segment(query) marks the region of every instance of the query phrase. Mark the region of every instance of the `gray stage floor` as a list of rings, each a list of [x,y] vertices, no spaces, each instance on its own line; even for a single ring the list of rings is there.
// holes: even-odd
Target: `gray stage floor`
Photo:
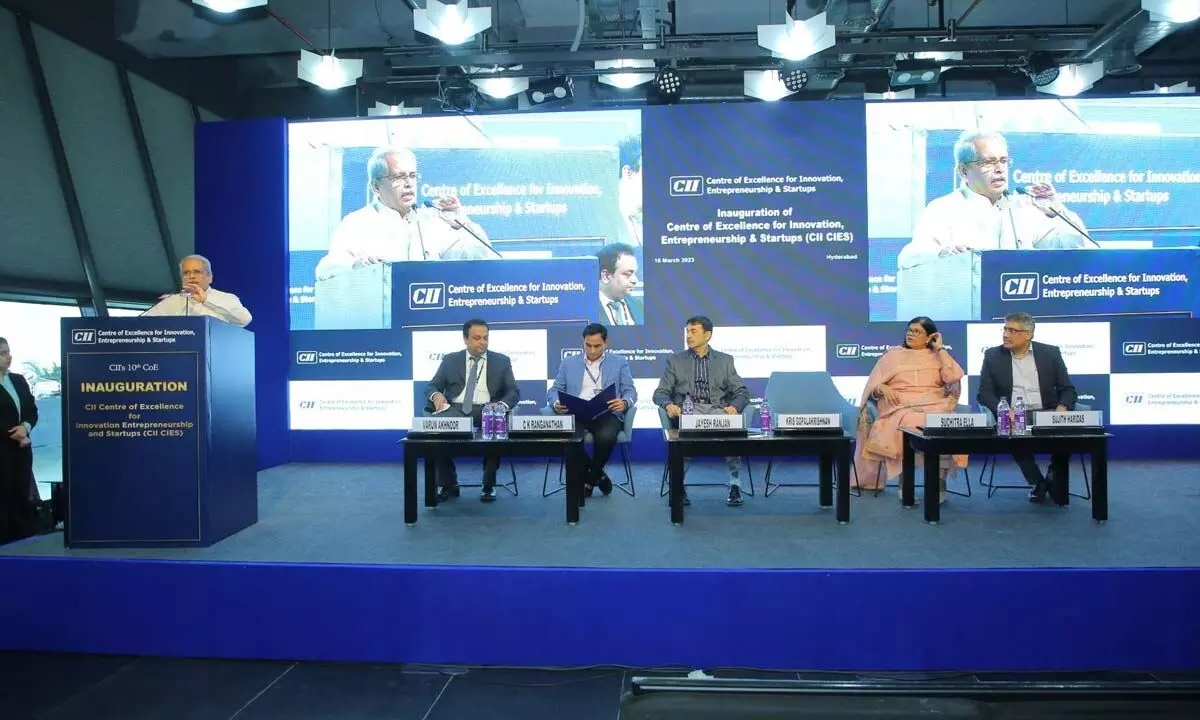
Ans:
[[[521,496],[500,492],[496,504],[480,504],[477,489],[464,489],[463,497],[431,511],[423,507],[417,526],[403,525],[400,465],[287,465],[260,473],[260,523],[207,549],[65,550],[61,534],[38,537],[0,549],[2,555],[255,562],[443,565],[675,568],[857,568],[1190,566],[1200,562],[1200,464],[1180,462],[1110,462],[1110,521],[1102,526],[1091,521],[1089,502],[1073,498],[1069,509],[1030,505],[1021,490],[1000,491],[990,500],[976,486],[973,498],[952,496],[937,527],[924,524],[921,511],[901,509],[894,487],[882,495],[852,498],[851,524],[839,527],[831,510],[817,509],[816,488],[782,488],[769,498],[762,497],[763,462],[753,464],[758,494],[739,508],[725,507],[723,488],[693,488],[685,526],[671,526],[665,498],[659,496],[661,464],[635,464],[636,498],[618,492],[590,500],[577,527],[566,526],[563,495],[541,498],[542,465],[517,465]],[[773,479],[788,482],[815,480],[813,464],[791,463],[776,468]],[[696,462],[688,481],[721,481],[723,465]],[[1001,463],[996,482],[1020,480],[1016,468]],[[478,476],[478,465],[463,463],[460,474],[465,483]],[[1072,480],[1081,477],[1076,461]]]

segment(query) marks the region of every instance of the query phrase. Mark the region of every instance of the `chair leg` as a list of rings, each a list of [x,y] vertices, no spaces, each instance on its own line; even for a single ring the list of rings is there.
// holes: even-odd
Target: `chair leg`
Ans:
[[[963,497],[971,497],[972,495],[969,468],[963,468],[965,480],[966,490],[965,492],[950,489],[947,483],[947,493]]]
[[[1085,500],[1091,500],[1091,490],[1088,471],[1083,454],[1079,455],[1081,469],[1083,474],[1085,489],[1085,493],[1082,494],[1071,492],[1070,495],[1077,498]]]
[[[748,496],[753,497],[755,496],[755,491],[751,461],[748,456],[744,456],[743,458],[745,465],[747,478],[749,482],[749,487]]]
[[[547,492],[549,468],[552,460],[548,458],[546,461],[546,466],[544,474],[542,493],[542,497],[548,497],[565,490],[565,484],[563,481],[563,464],[560,460],[559,467],[559,486],[554,490]]]
[[[854,481],[851,486],[850,491],[851,496],[858,497],[862,497],[862,491],[858,480],[857,467],[852,461],[850,467],[854,477]]]
[[[519,490],[515,467],[512,461],[509,461],[511,480],[509,483],[502,484],[497,483],[502,487],[509,491],[514,496],[519,496]]]
[[[820,482],[810,483],[772,483],[770,478],[772,473],[774,461],[773,459],[768,461],[768,465],[765,474],[765,486],[764,497],[769,497],[781,487],[820,487]]]
[[[623,466],[626,477],[626,482],[616,485],[616,487],[627,493],[631,497],[636,497],[636,491],[633,476],[631,463],[628,455],[627,444],[621,444],[620,448],[621,452]]]

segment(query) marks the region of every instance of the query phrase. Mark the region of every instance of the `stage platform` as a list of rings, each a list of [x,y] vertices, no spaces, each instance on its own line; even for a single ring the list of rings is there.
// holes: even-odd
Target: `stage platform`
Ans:
[[[666,499],[660,496],[661,464],[635,464],[636,498],[615,490],[608,498],[597,494],[586,504],[578,527],[565,525],[562,493],[542,498],[543,464],[516,464],[520,496],[500,490],[495,504],[479,503],[477,488],[464,488],[462,497],[431,510],[421,505],[419,523],[408,528],[403,524],[401,465],[287,465],[260,473],[260,523],[209,548],[66,550],[58,533],[0,549],[0,554],[46,557],[159,559],[231,562],[611,568],[804,569],[1186,567],[1200,562],[1200,464],[1181,462],[1116,462],[1110,463],[1110,522],[1100,526],[1091,520],[1088,502],[1074,497],[1069,508],[1030,505],[1023,490],[999,490],[990,500],[971,472],[972,497],[951,496],[936,527],[927,526],[919,509],[905,510],[899,504],[897,488],[852,499],[851,524],[839,527],[831,510],[818,508],[816,487],[784,487],[763,498],[764,462],[752,464],[757,494],[737,509],[724,505],[725,488],[692,487],[684,526],[670,524]],[[788,462],[773,469],[773,482],[816,482],[816,464]],[[688,479],[694,482],[724,482],[723,464],[697,462]],[[995,483],[1015,484],[1021,480],[1016,467],[1000,463]],[[479,482],[477,463],[462,462],[463,482]],[[1084,491],[1078,461],[1072,467],[1077,492]],[[551,488],[557,483],[556,463],[551,470]],[[962,476],[951,487],[964,491]]]
[[[1110,464],[1110,521],[1093,523],[1087,501],[1073,498],[1070,508],[1030,505],[1022,490],[1005,490],[988,499],[972,469],[973,497],[951,496],[938,526],[927,525],[919,511],[900,508],[895,488],[853,499],[848,526],[817,506],[816,488],[783,488],[763,498],[763,462],[753,463],[756,495],[739,508],[725,507],[723,488],[694,487],[684,526],[670,525],[659,464],[635,464],[636,496],[593,497],[575,528],[564,524],[563,494],[542,498],[543,464],[519,464],[520,497],[501,491],[497,503],[480,504],[476,488],[432,511],[422,506],[416,526],[403,525],[401,465],[286,465],[260,473],[260,523],[206,549],[65,550],[59,533],[0,548],[0,584],[23,592],[0,594],[0,615],[28,620],[0,625],[0,649],[233,658],[434,663],[531,667],[623,666],[878,671],[972,671],[1200,670],[1200,618],[1193,605],[1200,594],[1200,463],[1115,461]],[[796,462],[776,466],[774,481],[815,482],[816,465]],[[721,462],[695,464],[689,481],[721,482],[724,474]],[[996,482],[1019,482],[1016,467],[1001,463]],[[478,480],[478,465],[462,462],[462,481]]]

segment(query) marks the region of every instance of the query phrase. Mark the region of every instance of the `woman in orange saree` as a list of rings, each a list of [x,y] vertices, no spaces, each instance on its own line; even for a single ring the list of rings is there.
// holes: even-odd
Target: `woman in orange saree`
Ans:
[[[902,469],[902,427],[914,428],[925,424],[926,413],[946,413],[955,411],[963,370],[942,346],[942,338],[934,322],[929,317],[916,317],[908,324],[904,346],[891,349],[879,359],[868,380],[861,399],[855,461],[857,487],[869,490],[880,490],[887,482],[880,474],[881,466],[886,468],[886,479],[897,477]],[[945,484],[947,475],[958,468],[966,468],[967,458],[964,454],[941,458],[941,503],[946,499]],[[869,401],[873,398],[878,412],[869,412]],[[919,452],[916,459],[918,468],[923,464],[922,456]]]

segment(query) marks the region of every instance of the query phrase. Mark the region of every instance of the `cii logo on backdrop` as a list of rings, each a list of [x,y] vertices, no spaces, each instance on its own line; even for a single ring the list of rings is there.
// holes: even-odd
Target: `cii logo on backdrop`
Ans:
[[[1144,396],[1141,394],[1129,394],[1125,396],[1125,403],[1130,405],[1139,404],[1143,404]]]
[[[96,344],[96,330],[92,329],[76,329],[71,331],[71,344]]]
[[[570,357],[580,355],[584,352],[579,348],[562,348],[561,353],[561,359],[564,360]]]
[[[669,192],[671,196],[698,196],[704,194],[703,181],[703,176],[671,176],[669,179]]]
[[[317,364],[317,351],[298,351],[296,354],[296,364]]]
[[[1124,342],[1122,348],[1123,355],[1130,356],[1138,356],[1146,354],[1146,344],[1143,342]]]
[[[1024,273],[1001,273],[1001,301],[1015,301],[1036,300],[1040,298],[1040,279],[1037,273],[1022,272]]]
[[[445,283],[411,283],[409,286],[410,310],[428,310],[445,308]]]
[[[837,344],[835,351],[836,357],[845,359],[856,358],[860,357],[860,345],[856,344]]]

